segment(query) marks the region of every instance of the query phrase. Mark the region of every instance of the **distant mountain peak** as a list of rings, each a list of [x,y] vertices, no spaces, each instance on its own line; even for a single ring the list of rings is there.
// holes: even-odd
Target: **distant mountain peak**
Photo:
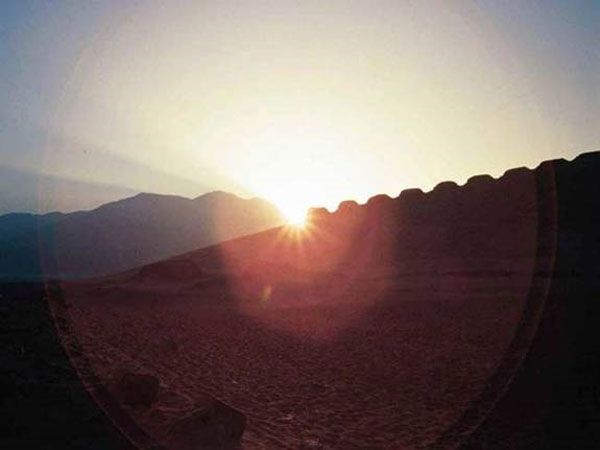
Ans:
[[[219,199],[242,199],[236,195],[232,193],[220,190],[216,190],[206,193],[202,194],[194,198],[194,200]]]

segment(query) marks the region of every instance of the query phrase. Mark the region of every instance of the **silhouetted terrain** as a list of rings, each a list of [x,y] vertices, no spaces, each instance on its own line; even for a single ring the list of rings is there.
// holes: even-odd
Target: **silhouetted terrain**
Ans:
[[[66,448],[93,449],[128,448],[128,443],[90,397],[70,363],[57,335],[52,316],[45,300],[45,287],[39,283],[5,283],[0,286],[0,323],[2,331],[0,342],[2,349],[0,360],[0,381],[1,385],[0,410],[0,447],[7,449],[35,448],[62,449]]]
[[[93,210],[70,213],[52,213],[43,215],[25,214],[9,214],[0,216],[0,279],[27,279],[64,277],[68,278],[100,275],[116,272],[165,258],[191,249],[213,244],[223,240],[263,230],[281,224],[283,220],[277,209],[268,202],[258,199],[246,200],[224,192],[214,192],[191,199],[166,195],[144,194],[103,205]]]
[[[91,389],[104,410],[112,411],[115,428],[134,442],[144,439],[169,448],[185,448],[178,419],[189,415],[205,393],[247,416],[242,448],[436,448],[593,448],[600,439],[600,347],[600,196],[600,153],[589,153],[570,161],[546,161],[535,169],[513,169],[497,180],[484,176],[474,177],[463,187],[443,182],[430,193],[407,189],[397,199],[377,195],[364,205],[344,201],[335,213],[312,209],[307,230],[281,227],[226,242],[102,279],[63,283],[47,293],[62,344],[85,385],[104,387]],[[157,400],[149,406],[130,407],[111,383],[123,369],[160,379]],[[49,436],[43,428],[34,436]]]

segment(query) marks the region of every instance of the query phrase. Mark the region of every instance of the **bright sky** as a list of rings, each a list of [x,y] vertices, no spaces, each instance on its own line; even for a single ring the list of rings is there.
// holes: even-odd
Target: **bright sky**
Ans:
[[[218,189],[271,200],[292,217],[311,205],[335,208],[339,201],[352,198],[362,202],[376,193],[395,195],[409,186],[427,189],[448,178],[461,183],[473,174],[488,173],[498,177],[506,168],[523,165],[534,166],[543,159],[565,157],[600,148],[600,2],[581,1],[505,2],[491,1],[224,1],[141,1],[51,2],[14,0],[0,3],[0,210],[80,209],[140,190],[191,196]]]

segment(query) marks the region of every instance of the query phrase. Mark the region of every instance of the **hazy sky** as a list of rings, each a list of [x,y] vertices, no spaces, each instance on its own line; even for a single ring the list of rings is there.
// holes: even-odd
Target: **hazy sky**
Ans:
[[[447,178],[462,183],[471,175],[487,172],[497,177],[507,168],[523,165],[534,166],[543,159],[574,156],[600,147],[600,1],[562,1],[293,1],[42,1],[0,1],[0,210],[79,209],[141,190],[195,196],[214,189],[270,199],[290,214],[313,204],[331,207],[348,197],[362,201],[382,191],[394,196],[408,186],[428,189]]]

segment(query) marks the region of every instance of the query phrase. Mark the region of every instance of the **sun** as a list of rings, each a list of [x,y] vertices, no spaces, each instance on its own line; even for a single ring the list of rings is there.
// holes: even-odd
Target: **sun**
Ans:
[[[277,205],[283,216],[287,224],[299,228],[304,228],[306,225],[308,208],[305,203],[300,201],[296,202],[292,201],[292,198],[288,198],[286,202],[277,202]],[[293,197],[291,194],[287,197]]]
[[[303,207],[288,207],[283,210],[284,215],[288,224],[300,228],[304,228],[306,224],[307,214],[307,209]]]

